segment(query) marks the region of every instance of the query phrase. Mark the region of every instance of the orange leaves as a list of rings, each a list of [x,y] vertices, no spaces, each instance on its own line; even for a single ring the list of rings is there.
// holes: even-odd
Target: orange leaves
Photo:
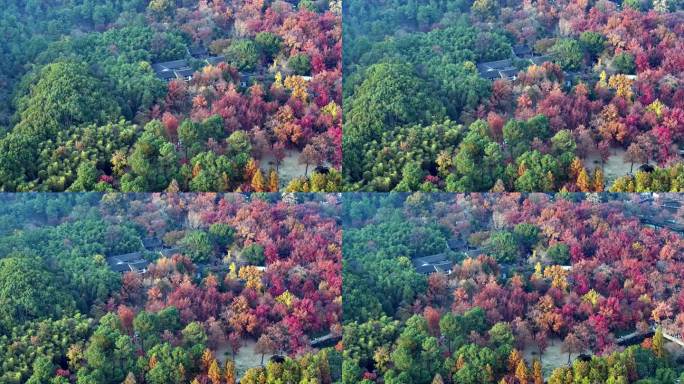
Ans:
[[[252,178],[251,183],[251,184],[253,191],[258,192],[266,192],[266,181],[262,172],[261,169],[257,169]]]
[[[633,96],[632,85],[633,81],[623,74],[618,74],[610,77],[608,83],[610,87],[616,90],[616,96],[623,98],[626,100],[631,100]]]
[[[608,104],[602,110],[597,121],[599,133],[603,136],[603,138],[609,142],[616,141],[622,143],[628,137],[628,128],[625,123],[621,121],[617,107],[613,104]]]
[[[284,84],[286,88],[292,91],[291,97],[296,100],[301,100],[302,102],[306,102],[308,97],[307,86],[307,82],[303,77],[299,76],[289,76],[285,78]]]
[[[238,273],[238,277],[246,281],[246,289],[252,289],[256,291],[260,291],[263,289],[262,278],[262,272],[255,266],[245,266],[241,267]]]
[[[209,105],[206,99],[203,95],[198,95],[193,98],[193,108],[197,109],[201,108],[205,108]]]

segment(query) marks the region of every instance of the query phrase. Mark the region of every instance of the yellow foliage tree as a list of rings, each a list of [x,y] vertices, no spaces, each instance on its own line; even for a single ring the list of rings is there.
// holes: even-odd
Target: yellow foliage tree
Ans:
[[[633,96],[632,85],[632,81],[626,75],[622,74],[617,74],[609,77],[608,85],[612,88],[616,90],[616,95],[623,98],[627,100],[631,100]]]
[[[528,368],[524,360],[522,358],[518,363],[518,364],[515,371],[515,376],[519,381],[522,384],[527,384],[528,382]]]
[[[509,372],[514,373],[519,363],[522,359],[522,355],[521,354],[517,349],[513,349],[510,353],[508,359],[508,368]]]
[[[225,383],[228,384],[236,384],[236,379],[235,364],[233,360],[229,359],[227,359],[225,363],[225,369],[224,367],[225,375],[224,373],[225,379]]]
[[[335,119],[339,116],[340,112],[340,107],[333,101],[331,101],[325,106],[321,109],[321,113],[326,115],[330,115],[333,119]]]
[[[544,381],[542,371],[542,365],[539,359],[534,359],[532,367],[533,373],[533,383],[536,384],[544,384]]]
[[[289,290],[285,290],[282,294],[275,298],[277,299],[275,300],[285,305],[286,307],[291,308],[293,301],[295,297]]]
[[[272,192],[278,192],[279,190],[279,179],[278,174],[276,170],[272,168],[269,173],[269,191]]]
[[[562,268],[561,266],[557,265],[552,265],[554,266],[549,266],[545,268],[544,273],[544,277],[551,279],[551,286],[565,291],[568,287],[567,276],[567,271]]]
[[[600,298],[601,297],[599,293],[593,289],[590,290],[590,291],[585,294],[582,298],[583,300],[592,304],[592,306],[596,306]]]
[[[575,157],[572,162],[570,168],[570,174],[571,178],[577,178],[582,169],[584,168],[582,162],[579,158],[580,157]]]
[[[262,172],[261,169],[257,169],[253,177],[252,178],[251,186],[255,192],[266,192],[266,181]]]
[[[247,180],[250,180],[254,176],[256,172],[259,168],[258,164],[254,158],[250,158],[247,163],[245,167],[245,176]]]
[[[238,277],[246,281],[245,287],[256,291],[260,291],[263,287],[262,280],[262,272],[255,266],[244,266],[240,268],[238,273]]]
[[[123,383],[121,384],[137,384],[137,382],[135,376],[134,377],[133,373],[129,372],[126,377]]]
[[[201,368],[204,370],[208,370],[211,365],[211,363],[215,360],[213,354],[210,349],[206,348],[203,353],[202,355],[201,362]]]
[[[279,70],[275,75],[273,86],[276,88],[282,88],[283,86],[283,77],[281,72]]]
[[[208,376],[212,383],[213,384],[221,384],[222,378],[221,370],[217,361],[214,359],[211,363],[208,372]]]
[[[662,117],[663,109],[664,111],[665,105],[658,99],[657,99],[647,106],[647,111],[653,112],[658,118]]]
[[[286,87],[292,91],[292,96],[294,99],[298,99],[302,101],[302,102],[306,102],[308,97],[307,88],[307,84],[303,77],[299,76],[287,76],[284,83]]]
[[[659,358],[664,358],[666,354],[666,351],[664,346],[665,342],[662,330],[663,329],[659,327],[656,331],[652,340],[652,349],[655,355]]]
[[[603,192],[604,190],[605,184],[603,170],[599,167],[598,167],[594,169],[593,182],[593,191],[596,192]]]
[[[586,169],[582,168],[578,175],[576,183],[577,186],[581,192],[590,192],[591,188],[590,187],[590,181]]]

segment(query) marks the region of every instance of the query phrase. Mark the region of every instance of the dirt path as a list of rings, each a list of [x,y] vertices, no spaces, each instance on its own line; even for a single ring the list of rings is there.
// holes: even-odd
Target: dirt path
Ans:
[[[549,345],[541,357],[542,366],[542,370],[544,378],[548,378],[551,374],[553,370],[559,367],[567,365],[568,358],[568,354],[561,351],[562,345],[562,341],[557,338],[549,340]],[[539,359],[538,349],[533,345],[528,345],[522,352],[523,356],[530,367],[534,359]],[[577,358],[579,354],[571,354],[571,361]],[[590,355],[590,351],[583,352]]]
[[[619,148],[610,148],[611,155],[606,162],[603,169],[604,173],[604,179],[606,184],[610,184],[619,177],[627,175],[630,173],[630,163],[624,161],[625,149]],[[583,159],[583,164],[589,173],[596,168],[601,166],[601,157],[598,152],[592,152]],[[642,164],[634,164],[634,170],[635,170]]]
[[[243,344],[235,358],[236,372],[238,377],[240,377],[250,368],[259,367],[261,364],[261,354],[256,352],[255,350],[256,341],[249,339],[243,340]],[[231,350],[227,342],[226,342],[213,351],[216,359],[223,365],[227,359],[231,358]],[[271,356],[267,354],[264,357],[264,364],[267,363]]]
[[[296,178],[305,176],[306,168],[306,164],[301,164],[299,161],[300,152],[289,148],[286,152],[286,156],[282,161],[278,169],[280,188],[284,188],[292,180]],[[260,166],[265,175],[267,175],[271,168],[275,168],[275,158],[271,153],[261,158],[260,162]],[[310,164],[308,168],[309,175],[316,166],[315,164]],[[328,163],[323,165],[328,166]]]

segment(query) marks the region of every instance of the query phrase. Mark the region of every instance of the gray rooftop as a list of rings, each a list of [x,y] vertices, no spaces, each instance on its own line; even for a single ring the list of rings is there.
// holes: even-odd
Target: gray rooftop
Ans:
[[[434,255],[416,258],[413,259],[412,262],[416,271],[422,274],[428,274],[436,272],[450,273],[453,265],[451,261],[447,259],[446,254],[443,253]]]

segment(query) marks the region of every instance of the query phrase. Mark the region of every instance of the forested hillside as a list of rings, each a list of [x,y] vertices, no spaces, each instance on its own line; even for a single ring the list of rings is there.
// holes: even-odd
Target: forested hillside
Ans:
[[[202,194],[184,195],[87,194],[3,194],[0,206],[0,382],[10,384],[126,383],[174,384],[255,384],[285,380],[329,384],[340,380],[341,355],[333,347],[341,336],[341,236],[337,200],[332,196],[262,194],[258,196]]]
[[[455,0],[435,1],[351,0],[343,3],[344,45],[344,180],[348,190],[389,191],[512,191],[531,192],[542,191],[599,192],[605,190],[631,192],[684,190],[684,99],[681,50],[684,39],[684,18],[681,1],[541,1]]]
[[[467,194],[346,194],[343,213],[344,239],[343,245],[344,383],[429,384],[447,383],[462,384],[674,383],[684,378],[684,301],[681,276],[684,271],[684,201],[677,195],[650,196],[597,194]]]
[[[0,96],[0,189],[7,191],[101,191],[118,190],[132,192],[173,190],[190,191],[320,191],[337,189],[341,159],[341,21],[339,5],[334,1],[278,1],[136,0],[114,1],[52,0],[48,1],[6,1],[0,11],[0,30],[5,38],[0,43],[0,85],[4,89]]]

